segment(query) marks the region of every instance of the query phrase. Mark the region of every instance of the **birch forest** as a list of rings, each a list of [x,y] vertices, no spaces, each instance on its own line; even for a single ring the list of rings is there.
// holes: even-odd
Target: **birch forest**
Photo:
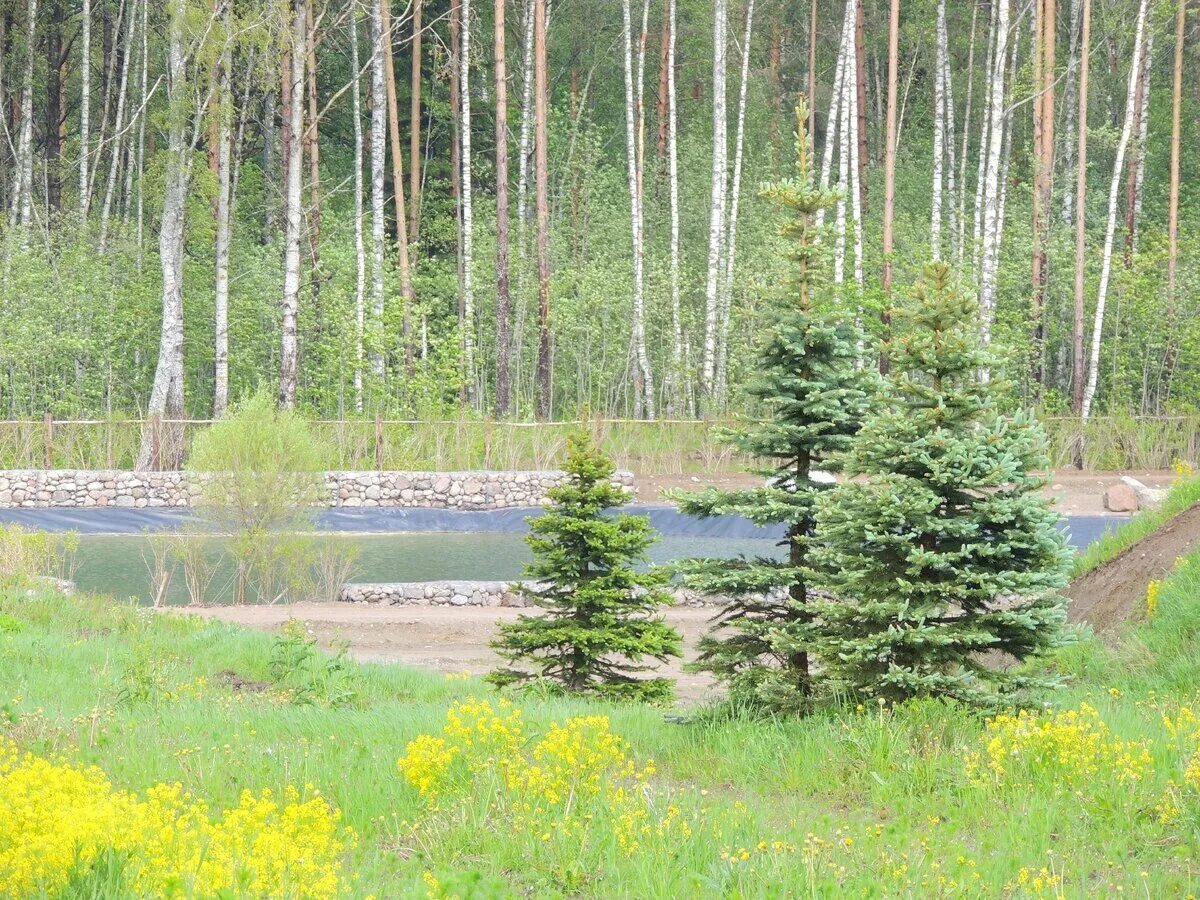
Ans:
[[[808,103],[817,177],[841,197],[821,223],[837,301],[855,309],[867,334],[861,364],[876,366],[891,302],[909,291],[926,262],[943,260],[977,301],[980,332],[1000,353],[1012,403],[1057,416],[1193,414],[1200,404],[1197,240],[1200,133],[1199,4],[1178,0],[364,0],[0,0],[0,194],[7,204],[0,243],[0,417],[212,419],[258,388],[313,415],[569,420],[585,412],[623,418],[678,419],[754,414],[743,399],[765,300],[786,280],[776,213],[759,188],[789,173],[797,99]]]

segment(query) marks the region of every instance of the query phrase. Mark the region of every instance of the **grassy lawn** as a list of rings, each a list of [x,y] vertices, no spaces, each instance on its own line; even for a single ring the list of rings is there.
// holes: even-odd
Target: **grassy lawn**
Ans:
[[[99,766],[115,786],[142,794],[157,783],[179,782],[214,812],[236,806],[243,789],[322,795],[358,835],[336,873],[341,894],[352,896],[748,897],[769,896],[1187,896],[1195,891],[1200,819],[1200,764],[1187,770],[1200,741],[1200,723],[1192,718],[1200,675],[1200,558],[1181,564],[1159,594],[1156,616],[1132,629],[1115,650],[1085,639],[1055,661],[1068,683],[1037,718],[995,720],[936,703],[819,713],[805,720],[768,722],[725,716],[679,723],[659,710],[545,698],[520,700],[509,709],[480,682],[336,660],[309,652],[301,635],[285,638],[119,605],[94,597],[64,598],[15,586],[0,589],[0,734],[39,756]],[[70,897],[126,894],[130,883],[113,876],[80,877],[78,869],[65,890]],[[15,837],[0,820],[0,884]]]

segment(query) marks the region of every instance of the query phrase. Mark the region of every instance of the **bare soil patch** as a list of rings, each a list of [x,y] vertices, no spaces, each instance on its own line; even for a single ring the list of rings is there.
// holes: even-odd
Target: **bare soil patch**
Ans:
[[[1200,547],[1200,503],[1170,520],[1159,529],[1126,549],[1108,562],[1077,578],[1065,592],[1071,601],[1069,620],[1077,622],[1088,622],[1098,631],[1110,630],[1143,608],[1147,587],[1150,581],[1163,578],[1174,565],[1176,559]]]
[[[226,606],[182,609],[178,611],[276,632],[291,618],[299,619],[324,648],[331,649],[339,640],[349,643],[349,656],[363,662],[401,663],[447,674],[483,675],[501,662],[488,645],[500,622],[514,620],[522,611],[514,608],[469,607],[383,606],[344,603],[309,603],[286,606]],[[696,658],[696,641],[705,633],[714,608],[681,607],[668,609],[664,617],[684,635],[685,661]],[[706,698],[714,682],[704,674],[684,672],[680,660],[663,667],[663,674],[676,679],[679,699],[692,703]]]

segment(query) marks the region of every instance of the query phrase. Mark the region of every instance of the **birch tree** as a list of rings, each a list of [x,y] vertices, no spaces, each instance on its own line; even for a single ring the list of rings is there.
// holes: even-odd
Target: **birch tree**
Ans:
[[[1086,246],[1086,191],[1088,132],[1088,106],[1090,55],[1091,0],[1080,0],[1082,9],[1081,16],[1078,90],[1077,99],[1077,135],[1076,172],[1074,212],[1075,216],[1075,256],[1072,346],[1072,409],[1077,415],[1083,416],[1085,371],[1085,306]],[[1082,469],[1082,454],[1077,452],[1077,466]]]
[[[372,0],[371,23],[372,51],[371,70],[371,155],[372,191],[371,195],[372,217],[372,325],[377,334],[382,327],[384,308],[384,296],[385,208],[384,177],[387,105],[386,101],[384,32],[382,6],[388,0]],[[385,371],[385,360],[381,349],[377,344],[372,353],[372,367],[377,377],[382,378]]]
[[[1009,0],[998,0],[995,28],[995,67],[991,81],[988,103],[988,140],[982,206],[982,227],[979,293],[982,321],[982,333],[985,343],[990,342],[996,297],[996,281],[999,259],[999,225],[1001,221],[999,177],[1003,147],[1005,108],[1005,94],[1009,17]]]
[[[727,15],[726,0],[713,0],[714,17],[712,62],[713,120],[711,187],[707,273],[705,300],[705,317],[702,371],[702,387],[705,397],[711,400],[714,394],[718,323],[718,298],[721,254],[723,246],[726,209],[727,161],[726,92]]]
[[[941,261],[941,241],[943,214],[945,115],[946,106],[943,73],[947,63],[947,38],[945,16],[945,0],[939,0],[937,7],[936,42],[933,119],[932,204],[930,239],[931,253],[934,261]]]
[[[471,102],[469,85],[471,16],[470,0],[461,0],[460,50],[458,56],[461,124],[459,130],[461,141],[460,157],[461,171],[462,248],[463,268],[462,334],[467,401],[473,405],[476,403],[478,391],[475,368],[475,317],[473,279],[473,214],[471,130]]]
[[[33,128],[32,101],[37,9],[37,0],[26,0],[26,49],[20,104],[20,125],[15,157],[16,171],[9,220],[10,226],[20,225],[25,226],[30,224],[32,213],[33,169],[33,148],[32,144]]]
[[[281,308],[281,336],[279,404],[282,408],[293,408],[296,399],[298,360],[297,327],[301,271],[300,246],[302,234],[302,167],[304,128],[304,103],[307,21],[305,0],[293,0],[289,74],[291,105],[289,141],[285,163],[287,171],[284,213],[285,227],[283,289]]]
[[[633,265],[632,316],[631,341],[636,372],[635,383],[636,416],[643,412],[650,418],[654,418],[653,374],[650,367],[646,345],[644,306],[644,250],[642,172],[643,161],[639,152],[639,137],[641,130],[644,81],[645,15],[640,46],[636,91],[634,81],[634,55],[630,0],[623,0],[622,8],[623,18],[627,175],[630,198]],[[642,8],[648,13],[648,2]]]
[[[127,101],[129,64],[131,55],[132,39],[136,29],[136,9],[133,9],[126,22],[121,68],[119,80],[108,175],[105,182],[105,191],[100,216],[99,249],[102,254],[106,249],[110,215],[122,156],[126,141],[125,113]]]
[[[422,131],[421,120],[422,76],[423,0],[413,0],[412,11],[411,71],[410,80],[410,140],[408,214],[408,240],[414,244],[418,241],[421,200],[421,141]]]
[[[214,310],[214,381],[213,418],[220,418],[227,410],[229,397],[228,374],[229,353],[228,330],[231,180],[231,132],[232,100],[230,90],[230,8],[232,0],[224,0],[223,19],[225,38],[224,48],[218,64],[218,189],[216,209]]]
[[[354,234],[356,267],[354,312],[355,318],[355,346],[354,399],[356,412],[362,413],[364,407],[363,396],[363,373],[364,351],[366,266],[363,230],[363,164],[364,142],[361,115],[361,70],[359,45],[358,0],[351,0],[349,31],[350,35],[351,67],[353,71],[352,106],[354,137]],[[379,198],[382,206],[382,184]],[[382,170],[382,158],[378,167]]]
[[[1178,246],[1181,134],[1182,84],[1184,60],[1184,44],[1187,8],[1187,0],[1176,0],[1176,21],[1172,89],[1172,120],[1168,203],[1168,244],[1166,333],[1167,347],[1164,355],[1163,374],[1169,396],[1175,363],[1177,340],[1175,333],[1178,317]]]
[[[1108,287],[1110,281],[1119,196],[1120,178],[1135,119],[1140,113],[1136,99],[1142,56],[1145,50],[1144,37],[1148,0],[1141,0],[1136,24],[1133,56],[1130,66],[1124,122],[1116,149],[1112,178],[1110,185],[1106,231],[1093,325],[1087,378],[1080,413],[1084,422],[1088,420],[1097,389],[1100,355]],[[1082,207],[1082,196],[1078,201]]]
[[[677,102],[675,76],[676,42],[676,0],[666,0],[668,6],[669,26],[667,70],[668,127],[667,140],[667,153],[669,188],[670,224],[670,254],[669,267],[672,337],[672,360],[668,376],[667,399],[671,405],[670,414],[677,414],[681,401],[680,382],[683,376],[683,336],[680,291],[680,218],[678,172],[677,119]]]
[[[79,207],[81,225],[86,225],[88,214],[87,200],[90,135],[91,61],[91,0],[82,0],[80,35],[80,102]]]
[[[495,410],[498,418],[506,417],[510,407],[510,366],[511,362],[509,264],[508,156],[507,91],[505,14],[506,0],[494,0],[495,107],[497,239],[496,263],[497,277],[497,319],[496,323],[497,365]]]
[[[547,420],[551,413],[551,361],[548,174],[548,132],[547,21],[547,0],[534,0],[534,122],[537,246],[538,304],[539,337],[536,370],[536,409],[539,420]]]

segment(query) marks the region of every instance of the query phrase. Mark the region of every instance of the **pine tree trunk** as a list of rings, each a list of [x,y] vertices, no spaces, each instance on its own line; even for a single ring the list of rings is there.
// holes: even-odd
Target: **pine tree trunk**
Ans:
[[[552,410],[550,310],[548,167],[548,124],[547,29],[547,0],[534,0],[534,120],[537,244],[538,293],[539,313],[539,339],[536,371],[537,417],[542,420],[548,420]]]
[[[404,190],[403,153],[399,129],[399,118],[394,70],[393,45],[393,35],[388,1],[384,0],[381,9],[381,21],[384,41],[382,45],[387,107],[387,116],[392,169],[394,207],[397,233],[397,256],[402,302],[402,339],[404,347],[406,373],[411,376],[414,368],[414,354],[411,317],[414,294],[411,277]]]
[[[286,409],[295,406],[298,369],[297,325],[301,271],[300,246],[303,222],[302,199],[302,163],[303,159],[305,70],[307,33],[305,0],[293,0],[291,31],[289,90],[291,112],[289,124],[288,150],[285,158],[286,172],[284,269],[281,311],[281,335],[279,405]]]
[[[1117,146],[1110,188],[1105,242],[1094,319],[1087,379],[1081,406],[1081,417],[1085,422],[1089,418],[1097,387],[1106,300],[1110,277],[1118,206],[1120,178],[1132,132],[1134,120],[1140,113],[1137,95],[1144,49],[1144,37],[1148,0],[1141,0],[1136,28],[1133,58],[1131,62],[1124,122]],[[1077,202],[1083,207],[1082,194]]]
[[[667,151],[668,111],[668,68],[671,63],[669,51],[671,40],[670,7],[669,0],[662,2],[662,23],[660,41],[660,63],[656,115],[657,127],[656,157],[659,167],[657,171],[661,172],[666,163]]]
[[[721,254],[724,241],[724,226],[726,212],[727,158],[726,103],[727,10],[725,0],[714,0],[714,20],[712,61],[713,81],[713,123],[711,191],[708,255],[705,301],[705,322],[702,370],[702,389],[707,400],[713,400],[715,385],[715,373],[718,327],[718,297]]]
[[[1072,388],[1073,410],[1078,416],[1083,414],[1085,371],[1085,287],[1086,265],[1086,202],[1088,127],[1088,98],[1089,88],[1091,0],[1079,0],[1082,8],[1077,97],[1077,137],[1075,199],[1074,203],[1075,225],[1075,257],[1072,347]],[[1077,466],[1082,469],[1082,456],[1077,454]]]
[[[361,68],[359,42],[358,0],[352,0],[349,29],[350,33],[351,65],[353,76],[352,112],[354,125],[354,234],[356,267],[355,290],[355,345],[354,400],[356,412],[361,414],[364,408],[363,395],[363,378],[365,311],[366,263],[363,229],[364,208],[363,201],[363,164],[364,142],[361,115]]]
[[[225,414],[229,399],[228,368],[229,358],[228,329],[231,181],[231,132],[232,98],[230,92],[230,1],[223,4],[224,48],[219,64],[218,79],[218,184],[215,247],[214,324],[214,377],[213,418],[219,418]]]
[[[1072,175],[1075,164],[1074,152],[1077,139],[1078,74],[1079,62],[1079,37],[1081,0],[1072,0],[1071,5],[1069,29],[1069,47],[1068,62],[1064,83],[1064,104],[1065,122],[1061,160],[1061,168],[1065,176],[1061,210],[1061,219],[1064,224],[1071,224],[1074,214],[1075,195]]]
[[[517,230],[518,278],[523,279],[528,214],[529,168],[533,136],[533,96],[534,74],[533,64],[535,0],[525,0],[522,82],[517,190]]]
[[[1036,29],[1038,39],[1034,52],[1039,60],[1040,83],[1034,86],[1040,93],[1033,109],[1038,119],[1037,128],[1038,139],[1034,161],[1032,295],[1031,381],[1036,399],[1040,399],[1041,389],[1044,383],[1045,321],[1045,300],[1048,277],[1048,251],[1050,215],[1053,187],[1055,131],[1056,40],[1057,36],[1056,0],[1037,0],[1034,10],[1040,21]]]
[[[413,246],[418,242],[422,193],[421,188],[421,142],[422,126],[421,121],[423,13],[423,0],[413,0],[410,90],[411,94],[410,111],[410,140],[408,214],[408,239]]]
[[[383,25],[383,6],[389,0],[372,0],[371,124],[372,240],[372,325],[377,334],[382,329],[385,294],[384,281],[385,227],[385,166],[387,115],[385,49],[387,34]],[[373,369],[377,378],[382,379],[385,373],[385,358],[381,348],[377,344],[371,355]]]
[[[159,353],[146,415],[153,424],[144,428],[136,466],[138,470],[178,468],[182,462],[182,424],[161,425],[161,419],[178,420],[183,417],[184,387],[183,349],[184,331],[183,287],[184,224],[190,169],[190,149],[185,140],[187,92],[183,35],[185,8],[182,0],[175,0],[169,10],[168,83],[168,141],[163,210],[159,231],[159,252],[162,274],[162,316]]]
[[[1166,386],[1165,393],[1169,397],[1175,365],[1177,339],[1175,335],[1178,321],[1178,298],[1177,290],[1180,173],[1182,87],[1187,0],[1177,0],[1174,60],[1172,90],[1172,125],[1170,159],[1170,176],[1168,200],[1168,241],[1166,335],[1166,345],[1163,368],[1163,380]]]
[[[319,112],[317,94],[317,58],[316,49],[318,38],[315,28],[313,9],[313,0],[306,0],[306,27],[308,35],[306,77],[307,125],[304,131],[304,146],[309,165],[309,204],[306,212],[311,294],[310,299],[315,310],[318,330],[323,328],[323,311],[320,299],[321,276],[320,265],[320,239],[322,223],[322,204],[320,178]]]
[[[811,0],[810,6],[808,58],[808,114],[807,131],[809,138],[815,145],[816,109],[816,71],[818,28],[818,0]],[[831,121],[827,127],[833,127]],[[823,187],[827,182],[822,182]]]
[[[88,216],[87,199],[90,141],[91,58],[91,0],[82,0],[82,12],[80,38],[80,76],[81,80],[80,99],[79,202],[80,220],[85,226]]]
[[[1150,62],[1153,51],[1153,33],[1148,31],[1143,54],[1137,92],[1138,118],[1128,164],[1126,205],[1124,262],[1126,269],[1131,268],[1137,247],[1138,227],[1140,216],[1148,132],[1150,81]]]
[[[892,293],[894,237],[893,230],[895,199],[895,161],[897,129],[899,28],[900,11],[899,0],[891,0],[889,17],[887,94],[884,160],[885,193],[882,228],[883,273],[882,284],[885,305],[882,317],[886,336],[886,330],[890,324],[890,315],[886,304],[891,303]],[[880,354],[880,371],[886,373],[888,367],[886,354]]]
[[[496,346],[497,364],[495,412],[498,418],[507,417],[510,407],[510,390],[511,341],[510,333],[508,168],[507,81],[506,63],[505,0],[494,0],[494,22],[496,172],[497,240],[496,266],[497,270],[497,299]]]

